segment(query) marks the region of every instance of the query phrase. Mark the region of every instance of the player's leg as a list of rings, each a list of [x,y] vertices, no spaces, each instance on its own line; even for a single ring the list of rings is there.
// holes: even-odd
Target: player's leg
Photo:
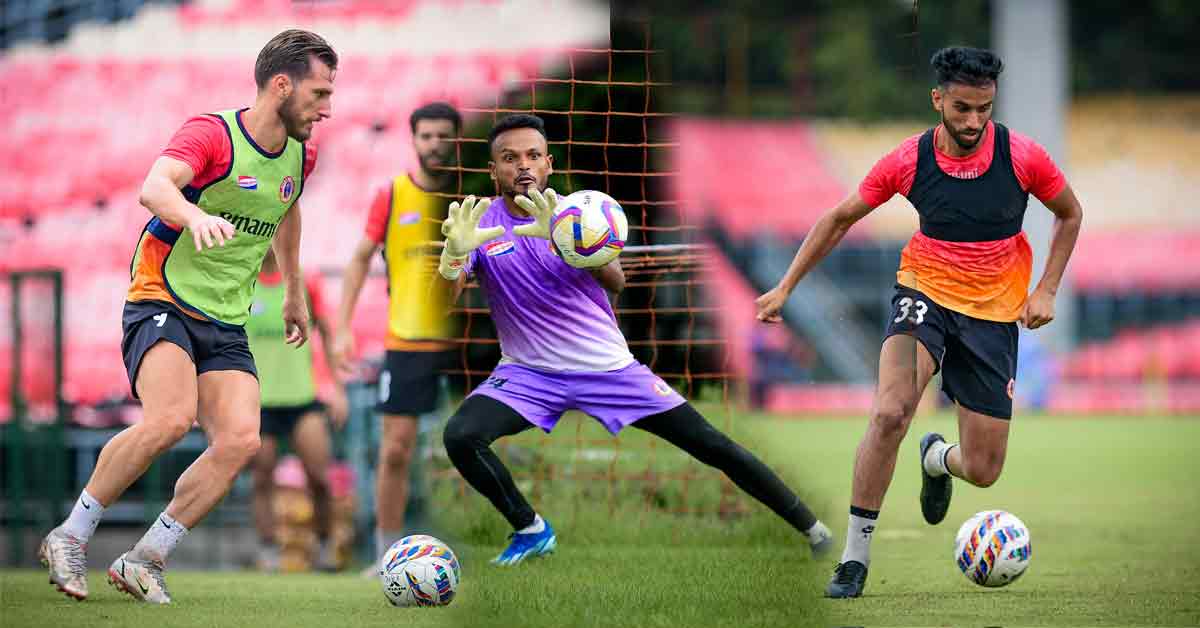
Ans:
[[[387,351],[384,368],[380,375],[378,411],[382,416],[382,431],[376,477],[376,524],[375,539],[376,553],[381,554],[405,533],[406,506],[409,498],[410,468],[417,440],[420,415],[433,411],[437,408],[438,392],[438,370],[444,354],[434,351]]]
[[[383,552],[393,543],[404,535],[405,512],[409,494],[410,467],[419,428],[418,416],[413,414],[382,414],[382,428],[376,478],[376,545],[377,553]]]
[[[276,437],[264,429],[261,434],[261,445],[251,464],[251,470],[253,491],[252,504],[252,513],[259,542],[257,565],[260,570],[273,572],[280,568],[280,552],[275,533],[275,521],[273,504],[274,494],[274,472],[278,462],[277,441]]]
[[[534,427],[532,423],[506,403],[482,394],[474,394],[467,398],[447,423],[443,437],[448,456],[458,471],[471,486],[490,501],[514,529],[513,543],[492,562],[502,565],[516,564],[529,557],[553,551],[556,541],[552,528],[538,515],[517,487],[508,469],[491,449],[491,444],[501,437],[515,434]]]
[[[83,600],[88,594],[86,579],[86,547],[100,520],[105,508],[115,502],[146,470],[157,457],[176,443],[187,433],[196,417],[197,400],[195,367],[188,352],[175,341],[187,344],[187,336],[179,320],[163,318],[161,327],[153,318],[143,321],[142,329],[126,327],[126,361],[133,381],[132,385],[143,404],[143,420],[112,438],[102,449],[91,477],[67,519],[45,538],[38,554],[49,570],[51,583],[69,596]],[[172,341],[158,342],[170,337]]]
[[[947,443],[936,434],[926,450],[922,451],[923,475],[942,478],[948,482],[951,475],[977,486],[988,487],[998,479],[1005,460],[1015,384],[1018,331],[1014,323],[999,323],[957,315],[957,336],[947,350],[943,379],[946,393],[957,402],[960,444]]]
[[[1009,430],[1010,420],[990,416],[959,406],[958,411],[958,420],[960,443],[947,447],[948,451],[945,457],[945,464],[950,474],[981,488],[990,486],[998,480],[1005,462]]]
[[[500,437],[517,433],[535,426],[550,432],[565,411],[569,398],[568,381],[577,374],[548,373],[509,363],[500,365],[469,395],[445,427],[444,443],[452,461],[468,483],[491,501],[514,528],[509,546],[491,562],[500,565],[514,565],[528,558],[552,552],[558,543],[552,525],[537,514],[517,488],[509,472],[490,448],[491,443]]]
[[[870,547],[884,497],[893,477],[899,446],[906,434],[922,394],[937,369],[937,363],[929,348],[930,339],[919,340],[916,336],[898,332],[885,339],[880,355],[879,380],[868,427],[856,450],[846,545],[834,575],[826,590],[826,596],[838,598],[857,597],[862,594],[870,561]]]
[[[176,484],[173,499],[134,548],[117,559],[110,568],[109,575],[115,586],[143,601],[163,604],[171,601],[163,576],[163,570],[169,555],[191,528],[197,525],[227,493],[237,475],[252,459],[260,447],[260,390],[256,376],[245,370],[213,370],[201,372],[198,377],[199,422],[209,440],[209,446],[181,475]],[[253,362],[247,349],[238,367],[253,369]]]
[[[750,452],[710,424],[690,403],[685,402],[669,410],[643,418],[633,423],[633,427],[647,431],[669,442],[703,463],[721,471],[741,489],[772,510],[796,529],[806,535],[814,554],[819,556],[832,549],[833,541],[829,529],[819,521],[806,504],[768,467]]]
[[[291,443],[302,464],[306,475],[306,481],[314,507],[314,528],[319,540],[319,548],[315,563],[318,569],[331,570],[336,568],[331,540],[332,522],[332,498],[328,476],[328,470],[331,459],[331,440],[325,416],[316,406],[300,416],[294,428]]]

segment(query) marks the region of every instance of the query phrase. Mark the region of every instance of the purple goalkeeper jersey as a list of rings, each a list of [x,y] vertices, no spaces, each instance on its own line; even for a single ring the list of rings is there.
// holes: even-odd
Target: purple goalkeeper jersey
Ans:
[[[589,272],[569,266],[551,250],[548,240],[513,235],[513,227],[533,222],[533,218],[512,216],[507,209],[503,197],[497,197],[480,221],[480,228],[503,226],[506,233],[472,251],[466,270],[475,274],[485,291],[501,347],[502,360],[552,372],[582,372],[613,371],[630,365],[634,359],[619,328],[606,291]]]

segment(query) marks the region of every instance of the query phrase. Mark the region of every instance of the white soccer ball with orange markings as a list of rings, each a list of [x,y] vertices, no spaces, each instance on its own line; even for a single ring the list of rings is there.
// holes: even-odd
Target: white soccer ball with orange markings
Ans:
[[[1003,587],[1017,580],[1028,568],[1032,553],[1030,532],[1023,522],[1013,514],[1000,510],[992,510],[978,513],[966,521],[957,532],[954,558],[959,569],[971,582],[987,587]]]
[[[443,606],[452,602],[457,590],[461,573],[458,560],[448,545],[434,537],[426,535],[414,535],[404,538],[391,546],[381,559],[379,574],[385,596],[395,606]]]
[[[628,235],[628,222],[623,210],[616,200],[604,193],[592,190],[582,190],[563,197],[555,208],[550,225],[550,234],[553,245],[567,264],[577,268],[595,268],[608,264],[620,254],[625,245]]]

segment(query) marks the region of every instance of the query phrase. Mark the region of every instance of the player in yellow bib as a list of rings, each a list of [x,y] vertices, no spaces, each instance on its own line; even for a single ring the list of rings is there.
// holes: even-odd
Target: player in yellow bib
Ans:
[[[281,308],[287,343],[301,346],[307,341],[309,316],[298,259],[301,225],[298,201],[317,154],[306,142],[315,123],[329,117],[338,55],[318,34],[290,29],[274,37],[259,53],[254,73],[258,91],[253,107],[193,117],[178,131],[143,183],[139,201],[154,215],[142,232],[131,265],[131,282],[123,313],[123,352],[133,394],[143,402],[144,419],[111,439],[101,451],[95,470],[68,518],[45,537],[39,552],[54,585],[70,597],[86,599],[86,548],[104,510],[144,473],[155,458],[179,441],[198,421],[210,445],[178,479],[173,498],[140,541],[111,564],[107,577],[117,588],[142,601],[163,604],[171,602],[162,573],[170,553],[185,535],[222,499],[240,471],[259,451],[260,389],[245,330],[257,274],[268,249],[274,250],[286,289]]]
[[[446,341],[451,334],[446,295],[441,290],[432,290],[437,251],[430,248],[441,241],[440,225],[446,216],[447,199],[429,193],[449,189],[450,173],[439,168],[452,165],[462,121],[460,113],[447,103],[432,103],[416,109],[409,118],[419,169],[395,178],[376,195],[369,213],[366,231],[344,273],[343,286],[335,344],[336,359],[344,368],[353,358],[353,338],[349,324],[373,255],[382,247],[388,275],[389,311],[385,365],[380,377],[380,395],[377,409],[384,418],[376,481],[376,550],[379,554],[404,535],[405,508],[408,496],[409,468],[417,433],[417,417],[436,409],[439,371],[449,363],[451,345]]]

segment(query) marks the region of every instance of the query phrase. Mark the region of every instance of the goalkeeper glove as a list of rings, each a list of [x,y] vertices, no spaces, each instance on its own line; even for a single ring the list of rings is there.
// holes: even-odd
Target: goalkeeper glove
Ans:
[[[439,273],[448,280],[453,281],[458,279],[470,253],[479,246],[502,235],[506,229],[502,226],[496,226],[485,229],[479,229],[479,222],[490,204],[490,199],[476,199],[473,195],[465,198],[461,204],[457,201],[450,204],[447,218],[443,223],[441,229],[446,238],[439,265]]]
[[[523,236],[534,237],[550,240],[550,223],[553,217],[554,210],[558,204],[558,198],[556,193],[552,188],[547,188],[544,193],[540,192],[535,188],[529,190],[532,200],[524,195],[517,195],[514,199],[517,205],[536,220],[532,223],[513,228],[514,234]]]

